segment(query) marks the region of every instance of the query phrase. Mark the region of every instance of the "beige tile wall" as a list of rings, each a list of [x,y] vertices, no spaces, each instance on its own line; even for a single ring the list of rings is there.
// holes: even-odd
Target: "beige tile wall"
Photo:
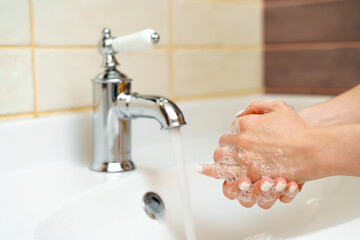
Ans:
[[[118,36],[148,28],[153,28],[161,34],[161,44],[154,49],[119,54],[120,70],[134,79],[133,90],[142,93],[163,95],[178,101],[190,99],[223,97],[258,92],[262,92],[262,0],[107,0],[97,1],[75,0],[1,0],[0,8],[0,118],[12,119],[23,116],[37,117],[43,114],[73,111],[91,110],[91,79],[101,71],[101,57],[97,52],[96,47],[102,28],[106,26],[111,28],[113,35]]]

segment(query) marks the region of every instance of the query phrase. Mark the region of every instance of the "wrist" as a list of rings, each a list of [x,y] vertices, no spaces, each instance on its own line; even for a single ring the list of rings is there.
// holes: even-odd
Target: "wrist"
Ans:
[[[299,116],[303,119],[309,124],[314,127],[323,127],[331,125],[329,124],[327,120],[322,117],[323,115],[320,111],[313,106],[311,106],[311,107],[303,109],[302,110],[298,112]]]
[[[338,175],[337,171],[336,160],[337,157],[336,152],[336,148],[334,148],[336,136],[335,130],[329,127],[323,128],[310,127],[306,132],[305,137],[306,135],[304,146],[306,147],[302,150],[307,154],[304,157],[305,163],[302,167],[301,172],[302,180],[301,182],[318,179],[331,176]]]
[[[325,177],[338,175],[359,176],[360,174],[360,161],[358,160],[360,157],[360,151],[357,139],[360,139],[360,124],[354,124],[350,125],[344,125],[322,128],[318,128],[316,132],[317,137],[316,158],[318,159],[319,167],[321,171],[321,177]]]
[[[335,150],[333,145],[336,144],[334,140],[334,129],[330,127],[325,128],[315,128],[313,132],[313,136],[314,141],[313,142],[314,146],[313,148],[314,158],[316,170],[317,176],[316,174],[316,179],[332,176],[336,175],[336,157]]]

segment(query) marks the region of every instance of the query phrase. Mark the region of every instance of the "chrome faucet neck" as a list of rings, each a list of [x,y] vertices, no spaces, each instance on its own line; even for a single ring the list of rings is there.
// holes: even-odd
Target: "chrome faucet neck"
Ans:
[[[94,144],[93,160],[90,166],[90,170],[108,172],[122,172],[136,169],[131,159],[131,118],[152,118],[156,120],[160,123],[162,129],[166,129],[174,127],[179,127],[186,124],[182,113],[175,103],[164,97],[142,95],[136,94],[131,92],[131,79],[116,69],[118,63],[115,57],[114,43],[117,41],[117,49],[135,49],[127,39],[133,40],[144,47],[157,43],[159,39],[159,35],[152,30],[146,30],[139,33],[119,38],[115,38],[111,37],[110,29],[106,28],[103,31],[103,35],[99,42],[98,47],[99,51],[104,58],[102,66],[106,69],[101,73],[92,81],[93,85],[93,146]],[[144,41],[140,41],[143,36],[148,37]]]

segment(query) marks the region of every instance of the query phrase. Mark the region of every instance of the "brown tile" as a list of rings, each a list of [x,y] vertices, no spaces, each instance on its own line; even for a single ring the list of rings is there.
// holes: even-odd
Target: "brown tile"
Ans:
[[[303,93],[317,93],[316,88],[322,93],[331,93],[331,89],[337,92],[350,88],[360,83],[360,70],[359,66],[360,60],[360,48],[347,48],[345,49],[332,49],[310,50],[280,51],[265,51],[265,83],[267,88],[275,90],[281,88],[286,88],[292,92],[296,88]],[[327,92],[321,91],[318,89],[328,89]],[[315,90],[309,90],[309,88],[315,88]]]
[[[264,21],[265,19],[265,43],[288,43],[311,42],[323,42],[346,41],[356,41],[360,40],[360,0],[324,1],[306,1],[302,4],[279,4],[286,1],[271,1],[267,0],[266,3]],[[302,1],[290,1],[290,3],[300,2]]]

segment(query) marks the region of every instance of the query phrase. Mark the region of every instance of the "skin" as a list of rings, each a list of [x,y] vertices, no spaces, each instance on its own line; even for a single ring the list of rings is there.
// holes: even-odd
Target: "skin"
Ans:
[[[311,106],[300,111],[298,114],[310,124],[315,127],[328,127],[340,125],[356,124],[360,123],[360,84],[352,89],[325,102]]]
[[[298,113],[294,112],[291,107],[281,101],[256,100],[251,103],[244,111],[237,115],[238,120],[233,124],[239,124],[240,132],[236,134],[228,134],[222,135],[219,141],[220,147],[214,153],[214,160],[216,164],[203,166],[201,173],[208,176],[217,178],[221,177],[227,179],[223,185],[224,195],[230,199],[237,199],[244,207],[251,207],[256,203],[264,209],[268,209],[279,199],[283,202],[290,202],[300,190],[304,182],[335,175],[360,176],[360,149],[357,145],[360,141],[360,111],[355,111],[360,108],[360,85],[351,90],[326,102],[305,109]],[[244,181],[251,183],[251,199],[247,201],[237,197],[244,192],[237,187]],[[224,154],[224,146],[233,146],[230,154],[235,162],[232,166],[221,164]],[[226,172],[230,172],[229,179],[235,175],[243,176],[246,168],[245,177],[231,181],[224,176],[218,176],[218,167],[226,168]],[[276,181],[285,181],[287,185],[283,191],[275,192]],[[268,192],[261,191],[261,186],[265,181],[274,184]],[[296,188],[295,192],[290,193],[290,187]],[[281,149],[281,156],[274,154]],[[246,151],[239,155],[239,150],[245,149]]]

